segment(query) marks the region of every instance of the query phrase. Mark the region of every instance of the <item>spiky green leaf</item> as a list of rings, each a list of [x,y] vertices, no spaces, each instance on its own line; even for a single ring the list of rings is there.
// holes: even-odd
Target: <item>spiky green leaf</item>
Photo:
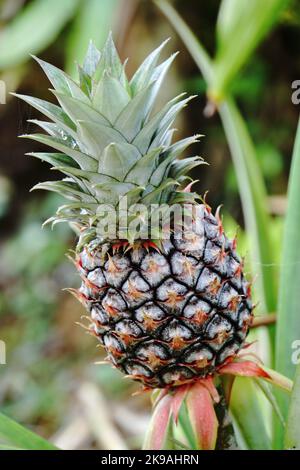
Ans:
[[[93,77],[94,73],[95,73],[100,60],[101,54],[100,52],[95,45],[92,40],[89,43],[88,49],[84,60],[83,67],[84,72],[91,77]]]
[[[150,179],[153,172],[156,166],[156,163],[160,154],[162,150],[161,148],[157,148],[152,150],[145,155],[137,161],[133,167],[126,176],[126,181],[136,183],[134,184],[146,185]]]
[[[136,162],[140,161],[141,155],[135,146],[126,143],[120,144],[112,143],[107,146],[104,152],[103,158],[100,159],[99,164],[99,172],[114,176],[117,179],[122,182],[130,170]]]
[[[126,143],[125,138],[118,131],[111,127],[106,126],[99,123],[84,121],[78,121],[78,133],[80,138],[88,150],[90,154],[94,156],[98,160],[100,160],[106,146],[112,143],[116,143],[121,144]]]
[[[130,82],[130,86],[132,91],[132,94],[135,95],[144,88],[149,85],[156,65],[162,50],[169,40],[168,38],[158,47],[151,53],[147,57],[134,74]]]
[[[34,56],[34,58],[39,64],[43,69],[49,80],[53,86],[57,91],[73,97],[83,102],[88,104],[89,100],[85,93],[81,90],[79,85],[74,81],[64,72],[58,68]]]
[[[110,122],[101,114],[89,104],[83,102],[74,98],[55,91],[53,91],[54,96],[55,95],[61,106],[65,111],[75,122],[81,120],[85,121],[89,121],[102,124],[110,127]]]
[[[111,76],[105,71],[101,79],[98,83],[95,89],[93,98],[92,102],[94,108],[98,110],[112,123],[114,122],[121,112],[130,101],[130,97],[128,93],[121,83],[115,77]]]
[[[89,155],[83,153],[78,150],[71,148],[64,144],[64,142],[54,137],[47,136],[42,134],[32,134],[30,135],[24,135],[20,136],[20,137],[34,140],[49,146],[59,151],[64,153],[69,156],[78,163],[78,164],[82,169],[90,171],[97,171],[98,165],[97,161]]]

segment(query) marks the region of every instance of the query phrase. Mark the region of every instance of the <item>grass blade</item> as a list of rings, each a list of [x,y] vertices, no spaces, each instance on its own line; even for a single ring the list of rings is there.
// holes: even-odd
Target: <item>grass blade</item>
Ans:
[[[300,395],[300,363],[297,368],[295,377],[294,381],[294,385],[291,397],[287,423],[286,427],[285,440],[284,439],[285,448],[290,449],[296,449],[300,450]]]
[[[6,416],[0,413],[0,439],[2,442],[1,447],[4,448],[9,449],[13,447],[26,450],[57,450],[57,448],[52,444],[31,431],[22,426]]]
[[[175,30],[181,38],[194,60],[197,65],[201,71],[205,79],[208,83],[212,80],[212,67],[211,60],[206,51],[200,42],[197,38],[192,31],[176,11],[171,4],[164,0],[153,0],[172,25]]]
[[[220,107],[219,111],[227,138],[238,179],[239,189],[242,204],[246,227],[251,239],[251,253],[253,273],[257,274],[257,287],[258,297],[262,308],[269,312],[274,311],[276,306],[276,290],[274,269],[272,265],[273,259],[271,241],[269,235],[269,218],[266,207],[266,191],[264,181],[257,160],[254,146],[245,123],[234,102],[233,99],[227,99]]]
[[[249,378],[241,377],[237,377],[233,387],[230,408],[246,443],[249,449],[262,450],[271,450],[271,442],[265,426],[265,421],[258,398],[258,390],[253,380]]]
[[[279,299],[277,319],[276,342],[276,370],[293,379],[295,372],[295,364],[292,360],[292,355],[293,351],[292,346],[294,341],[300,338],[299,292],[300,280],[300,221],[299,198],[300,164],[300,120],[299,122],[294,147],[289,181],[288,196],[288,205],[284,229],[281,272],[280,277]],[[287,417],[288,403],[288,398],[281,393],[278,397],[284,417]],[[277,429],[277,445],[281,443],[282,435]],[[291,403],[291,409],[295,408],[295,393],[294,391]],[[300,393],[298,384],[298,394]]]
[[[236,75],[247,61],[257,46],[270,30],[279,17],[282,12],[289,2],[289,0],[265,0],[264,4],[262,9],[261,0],[223,0],[220,10],[217,24],[218,42],[217,52],[214,62],[214,71],[213,82],[209,93],[217,101],[222,100],[226,95],[231,84]],[[235,47],[238,43],[239,47]]]

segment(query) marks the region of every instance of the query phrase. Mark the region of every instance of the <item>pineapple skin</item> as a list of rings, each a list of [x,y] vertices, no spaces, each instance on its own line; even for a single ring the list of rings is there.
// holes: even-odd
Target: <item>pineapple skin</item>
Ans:
[[[90,313],[92,322],[90,329],[107,351],[107,358],[113,365],[132,378],[142,383],[147,388],[159,388],[174,387],[214,373],[217,369],[236,356],[237,352],[242,348],[253,318],[253,309],[251,301],[249,283],[244,279],[242,262],[235,250],[235,241],[230,241],[223,232],[221,221],[212,214],[208,206],[201,204],[198,208],[198,228],[191,238],[176,236],[176,231],[169,240],[164,240],[161,251],[157,251],[153,247],[145,248],[142,243],[138,243],[128,250],[120,249],[120,244],[104,243],[96,238],[88,243],[77,256],[77,266],[83,282],[78,295]]]

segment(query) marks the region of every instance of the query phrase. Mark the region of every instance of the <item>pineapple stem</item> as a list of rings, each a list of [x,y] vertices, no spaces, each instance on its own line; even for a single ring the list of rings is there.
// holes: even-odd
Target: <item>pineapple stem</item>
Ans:
[[[221,383],[217,388],[220,397],[220,401],[215,405],[215,410],[219,423],[217,440],[216,445],[216,450],[238,450],[238,446],[237,441],[235,435],[234,429],[230,415],[228,411],[228,406],[225,397],[224,391]]]

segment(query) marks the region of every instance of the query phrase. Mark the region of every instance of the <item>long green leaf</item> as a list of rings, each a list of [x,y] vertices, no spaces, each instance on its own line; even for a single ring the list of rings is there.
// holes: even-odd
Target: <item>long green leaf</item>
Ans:
[[[300,120],[299,122],[295,142],[290,173],[288,193],[288,205],[284,229],[279,295],[276,337],[276,370],[293,379],[295,372],[295,364],[292,360],[293,346],[293,342],[300,339],[299,291],[300,281],[300,221],[299,198],[300,164]],[[283,414],[286,418],[288,406],[288,398],[280,393],[279,399],[282,409]],[[294,391],[290,409],[295,409],[295,395],[297,392]],[[282,434],[278,430],[277,437],[277,445],[280,445]],[[300,394],[300,391],[298,387],[298,394]]]
[[[269,234],[269,217],[267,213],[266,202],[266,190],[256,155],[255,148],[245,123],[233,100],[227,99],[220,107],[220,114],[235,167],[239,186],[239,191],[243,208],[246,228],[251,238],[251,255],[253,272],[258,275],[257,284],[258,297],[261,304],[261,308],[269,312],[274,312],[276,305],[276,295],[277,297],[273,264],[272,246]]]
[[[214,73],[213,80],[209,94],[218,101],[222,100],[227,93],[230,86],[234,78],[241,68],[247,61],[254,50],[278,19],[283,10],[287,5],[290,0],[265,0],[262,7],[262,0],[223,0],[220,10],[217,24],[218,42],[217,52],[214,62]]]
[[[65,130],[70,133],[76,136],[75,132],[71,132],[77,130],[75,125],[67,114],[58,106],[54,104],[41,99],[30,96],[14,93],[10,93],[14,96],[21,99],[53,121],[59,124],[61,128]]]
[[[206,51],[200,42],[189,27],[183,20],[170,3],[165,0],[154,0],[154,1],[162,12],[170,22],[177,33],[179,35],[189,51],[195,62],[201,71],[205,79],[208,83],[212,80],[212,76],[213,72],[212,67],[211,60]]]
[[[89,99],[76,82],[71,79],[67,74],[58,68],[51,64],[44,61],[34,56],[32,57],[37,61],[44,71],[56,91],[60,92],[77,99],[84,103],[89,104],[90,100]]]
[[[4,449],[9,449],[14,448],[30,450],[57,450],[57,448],[52,444],[31,431],[22,426],[6,416],[0,413],[0,439],[2,442],[1,447]]]
[[[247,445],[250,449],[261,450],[271,450],[271,442],[266,429],[265,424],[264,416],[262,415],[261,408],[258,398],[258,391],[257,387],[251,378],[237,377],[232,392],[231,403],[230,407],[235,419],[238,424]]]
[[[290,449],[296,449],[300,450],[300,363],[296,369],[296,373],[294,381],[294,385],[291,397],[285,436],[285,448]]]
[[[75,13],[79,0],[43,0],[36,0],[31,2],[23,9],[19,13],[1,32],[0,55],[0,69],[4,69],[13,66],[17,65],[28,60],[30,53],[37,53],[43,50],[54,40],[65,25]]]
[[[98,163],[95,159],[90,156],[79,151],[64,144],[64,142],[56,138],[41,134],[30,134],[28,135],[21,135],[20,138],[27,138],[42,143],[68,155],[83,169],[90,171],[97,171]]]

